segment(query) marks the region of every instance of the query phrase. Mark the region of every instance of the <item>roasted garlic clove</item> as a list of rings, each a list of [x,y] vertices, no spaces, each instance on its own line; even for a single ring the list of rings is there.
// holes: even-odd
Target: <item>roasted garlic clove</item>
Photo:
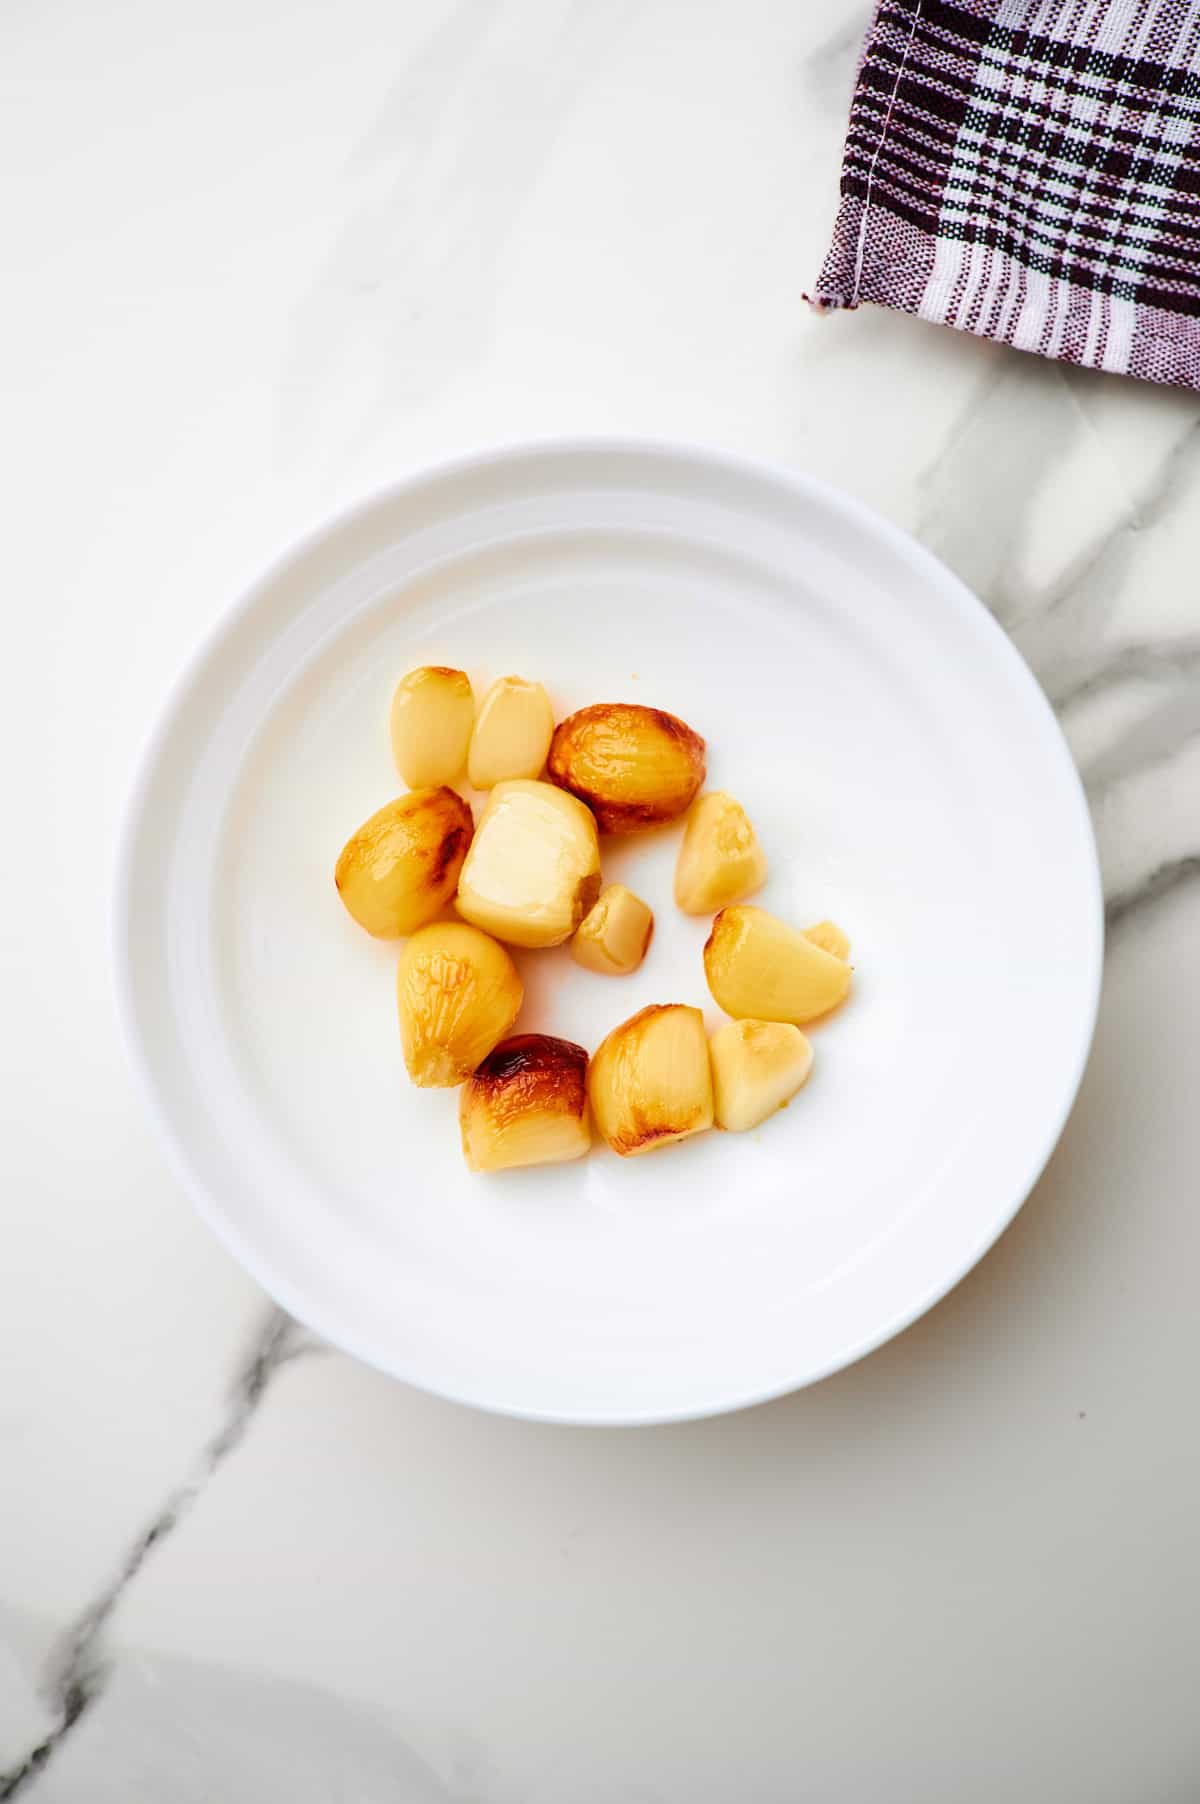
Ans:
[[[400,682],[393,696],[390,721],[394,761],[403,780],[413,788],[450,784],[459,774],[465,765],[474,719],[474,700],[470,681],[463,671],[445,667],[423,667],[410,671]]]
[[[736,1133],[751,1129],[784,1107],[807,1081],[813,1062],[813,1047],[796,1026],[786,1022],[735,1019],[717,1030],[709,1041],[716,1127]]]
[[[712,1127],[713,1095],[707,1042],[700,1009],[677,1004],[646,1007],[610,1033],[595,1053],[589,1070],[588,1087],[595,1124],[610,1146],[623,1157],[643,1153]]]
[[[498,678],[484,698],[471,736],[468,757],[468,777],[472,788],[486,790],[507,779],[536,779],[543,771],[554,728],[553,710],[543,685],[513,676]]]
[[[653,933],[654,917],[648,905],[623,885],[614,884],[606,887],[579,927],[571,942],[571,954],[581,966],[601,974],[624,975],[636,970],[643,961]]]
[[[521,1007],[524,986],[506,949],[479,929],[463,923],[433,923],[414,934],[406,943],[397,972],[397,994],[403,1055],[410,1078],[419,1087],[447,1087],[462,1083],[510,1030]]]
[[[556,946],[571,935],[598,895],[601,881],[596,824],[585,806],[567,793],[541,782],[518,780],[498,784],[492,791],[461,874],[456,906],[465,919],[509,943],[530,948]]]
[[[528,1034],[507,1040],[488,1055],[464,1087],[459,1107],[464,1156],[470,1170],[479,1172],[573,1160],[587,1154],[591,1139],[586,1089],[587,1053],[581,1046],[551,1036]]]
[[[813,943],[836,958],[844,961],[849,959],[850,943],[845,933],[832,921],[826,920],[804,930],[804,936]]]
[[[766,881],[767,863],[754,830],[741,804],[724,791],[713,791],[699,797],[690,810],[676,866],[674,890],[676,903],[686,914],[708,914],[752,894]]]
[[[705,776],[705,742],[682,721],[662,711],[635,704],[599,704],[574,712],[555,729],[546,770],[551,781],[579,797],[591,808],[602,832],[627,834],[656,826],[680,815],[692,802]]]
[[[851,965],[818,947],[810,938],[758,907],[735,905],[718,912],[704,950],[705,971],[710,991],[721,1008],[734,1017],[803,1024],[829,1012],[844,999],[850,987]]]
[[[472,836],[473,822],[469,805],[452,789],[441,787],[413,791],[382,807],[348,841],[337,861],[334,879],[345,906],[358,923],[377,938],[394,938],[409,934],[432,919],[453,896]]]

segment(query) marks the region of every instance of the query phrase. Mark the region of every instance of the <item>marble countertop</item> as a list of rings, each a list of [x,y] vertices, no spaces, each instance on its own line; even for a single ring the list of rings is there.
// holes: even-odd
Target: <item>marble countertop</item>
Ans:
[[[1198,1489],[1200,914],[1200,412],[1196,397],[1064,369],[876,310],[819,321],[802,306],[833,215],[841,133],[865,6],[665,0],[449,0],[169,7],[131,0],[113,7],[10,6],[0,22],[5,523],[5,1057],[0,1304],[0,1796],[52,1804],[393,1804],[719,1804],[1187,1800],[1200,1792]],[[177,665],[245,581],[294,535],[347,501],[427,461],[496,440],[593,429],[696,439],[821,473],[918,534],[979,591],[1025,652],[1060,712],[1093,803],[1111,909],[1108,975],[1095,1052],[1076,1113],[1047,1175],[998,1247],[940,1306],[890,1346],[814,1389],[736,1417],[661,1430],[580,1432],[486,1418],[417,1394],[305,1339],[205,1231],[165,1167],[118,1044],[105,939],[114,832],[137,747]]]

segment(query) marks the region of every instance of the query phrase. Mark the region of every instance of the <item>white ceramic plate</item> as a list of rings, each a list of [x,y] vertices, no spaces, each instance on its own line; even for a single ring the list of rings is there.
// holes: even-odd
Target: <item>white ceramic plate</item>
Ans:
[[[325,527],[269,571],[183,674],[144,759],[121,850],[116,916],[118,984],[138,1066],[179,1173],[223,1241],[291,1312],[362,1358],[432,1392],[516,1415],[594,1423],[664,1420],[725,1410],[811,1382],[870,1350],[930,1306],[980,1258],[1026,1197],[1059,1135],[1081,1077],[1098,1005],[1102,923],[1095,845],[1078,779],[1054,718],[1026,667],[979,603],[925,551],[854,502],[807,479],[690,449],[584,442],[496,452],[406,483]],[[389,759],[387,704],[403,671],[430,662],[466,667],[477,687],[508,671],[543,679],[561,715],[593,700],[637,699],[678,713],[708,738],[710,782],[746,802],[772,866],[760,903],[801,925],[831,915],[850,933],[857,973],[852,1002],[814,1035],[815,1075],[789,1109],[747,1136],[713,1134],[631,1161],[597,1148],[586,1162],[488,1178],[467,1174],[458,1144],[457,1092],[413,1090],[403,1072],[394,1009],[395,949],[364,936],[336,899],[332,864],[349,832],[400,789]],[[610,1027],[650,1001],[694,1002],[718,1025],[700,961],[708,923],[682,918],[670,900],[677,831],[604,844],[606,877],[624,879],[654,905],[659,925],[645,967],[625,980],[583,973],[563,953],[519,955],[528,988],[520,1024],[595,1045]]]

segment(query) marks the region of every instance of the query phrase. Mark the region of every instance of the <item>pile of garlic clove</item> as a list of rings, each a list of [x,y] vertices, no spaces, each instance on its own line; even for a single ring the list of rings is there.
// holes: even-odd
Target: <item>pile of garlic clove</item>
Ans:
[[[724,790],[700,793],[706,773],[706,743],[682,719],[639,704],[594,704],[557,723],[544,686],[512,675],[497,679],[476,711],[472,684],[462,670],[430,665],[408,672],[396,689],[391,714],[393,760],[410,791],[373,814],[344,846],[334,871],[338,891],[351,916],[375,938],[407,938],[396,975],[401,1037],[408,1076],[419,1087],[462,1086],[460,1117],[464,1155],[472,1172],[574,1160],[590,1150],[591,1122],[622,1157],[642,1154],[716,1126],[734,1133],[754,1128],[793,1099],[813,1069],[813,1048],[800,1028],[840,1006],[852,985],[848,940],[830,920],[801,931],[744,901],[765,883],[768,863],[745,809]],[[549,948],[568,942],[578,964],[602,975],[626,975],[642,965],[655,927],[651,908],[622,884],[602,885],[599,834],[635,834],[687,815],[673,891],[683,913],[715,916],[703,956],[708,990],[731,1019],[707,1039],[701,1010],[684,1004],[652,1005],[611,1030],[592,1057],[575,1043],[537,1033],[511,1034],[523,1002],[522,980],[506,947]],[[454,785],[465,772],[471,788],[490,792],[478,823]],[[460,920],[438,919],[452,905]]]

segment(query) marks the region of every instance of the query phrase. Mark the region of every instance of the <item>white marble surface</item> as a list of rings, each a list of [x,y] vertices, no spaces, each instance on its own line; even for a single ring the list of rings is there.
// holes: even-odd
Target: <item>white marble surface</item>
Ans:
[[[862,4],[773,0],[454,0],[182,5],[16,1],[0,15],[4,477],[4,1094],[0,1143],[0,1795],[54,1803],[720,1804],[1183,1801],[1200,1795],[1197,1311],[1200,985],[1200,410],[1196,398],[1068,372],[878,312],[818,322],[799,302],[824,250]],[[890,1347],[813,1390],[736,1418],[658,1431],[574,1432],[486,1419],[413,1393],[297,1337],[204,1231],[165,1169],[119,1050],[106,962],[105,907],[115,824],[137,745],[175,667],[243,582],[300,528],[406,469],[473,444],[591,428],[698,438],[822,472],[914,530],[976,586],[1017,638],[1060,709],[1092,794],[1114,920],[1100,1033],[1080,1105],[1048,1175],[1000,1245],[944,1304]]]

